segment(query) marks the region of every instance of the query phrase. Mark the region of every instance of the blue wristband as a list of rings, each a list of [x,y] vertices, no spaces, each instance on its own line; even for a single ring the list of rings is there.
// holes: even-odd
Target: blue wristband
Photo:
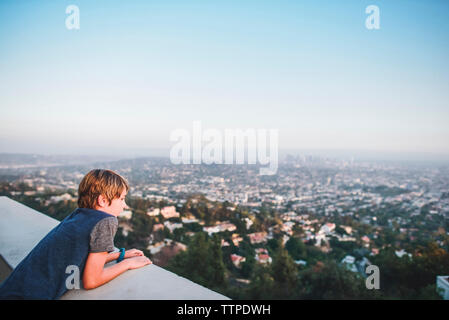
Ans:
[[[117,263],[121,262],[124,258],[125,254],[125,248],[121,248],[120,250],[120,254],[118,260],[117,258]]]

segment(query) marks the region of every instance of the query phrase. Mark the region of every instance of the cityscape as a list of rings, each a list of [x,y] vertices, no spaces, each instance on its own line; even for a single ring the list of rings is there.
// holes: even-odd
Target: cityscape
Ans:
[[[7,161],[12,155],[4,155],[0,171],[2,184],[1,194],[15,199],[61,220],[76,207],[77,187],[84,174],[93,168],[108,168],[124,176],[130,185],[127,201],[129,208],[120,215],[116,242],[121,245],[137,246],[144,250],[156,264],[183,273],[173,266],[179,253],[188,251],[189,244],[197,233],[206,233],[208,239],[219,237],[226,281],[233,288],[223,292],[239,297],[233,290],[244,290],[252,286],[251,271],[257,266],[272,267],[279,246],[286,249],[298,272],[304,272],[326,261],[334,261],[338,266],[362,279],[367,278],[366,267],[389,249],[397,259],[411,259],[421,255],[420,250],[430,242],[448,256],[449,239],[449,165],[438,164],[361,161],[353,158],[343,159],[309,155],[288,155],[280,162],[277,174],[270,176],[259,175],[258,165],[173,165],[168,158],[141,158],[93,162],[91,157],[76,164],[60,163],[62,159],[52,159],[42,156],[25,156],[13,166]],[[448,265],[441,265],[442,270],[448,270]]]

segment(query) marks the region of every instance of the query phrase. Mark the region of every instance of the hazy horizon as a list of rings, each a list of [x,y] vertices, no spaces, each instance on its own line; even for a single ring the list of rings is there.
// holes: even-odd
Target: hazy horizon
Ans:
[[[449,165],[449,155],[445,154],[438,154],[422,152],[417,152],[413,153],[407,152],[379,152],[367,150],[351,150],[297,149],[279,149],[279,161],[283,161],[288,156],[292,156],[297,157],[306,156],[353,161],[393,162],[408,163],[425,163],[443,165]],[[109,160],[113,161],[125,159],[148,158],[159,158],[170,159],[170,150],[167,148],[165,149],[129,150],[125,152],[115,152],[111,150],[108,152],[98,152],[98,150],[93,150],[93,152],[75,152],[77,151],[68,152],[0,152],[0,157],[3,155],[21,155],[26,156],[33,155],[55,157],[69,157],[82,158],[84,157],[93,159],[97,158],[103,161]]]

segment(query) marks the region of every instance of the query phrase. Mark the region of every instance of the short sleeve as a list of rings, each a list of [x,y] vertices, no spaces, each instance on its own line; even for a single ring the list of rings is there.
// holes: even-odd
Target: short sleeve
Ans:
[[[90,236],[90,247],[89,251],[94,253],[99,252],[110,252],[114,251],[114,237],[117,230],[118,224],[118,220],[114,217],[108,217],[110,218],[105,218],[99,221],[92,230]]]

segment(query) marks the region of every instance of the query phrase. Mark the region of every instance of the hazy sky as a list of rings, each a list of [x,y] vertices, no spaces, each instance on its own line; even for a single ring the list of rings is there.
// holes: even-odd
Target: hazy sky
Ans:
[[[101,153],[118,154],[156,149],[168,149],[170,132],[178,128],[192,130],[192,121],[200,120],[204,129],[245,128],[279,129],[279,148],[427,152],[449,154],[449,1],[374,1],[311,1],[169,1],[99,1],[36,1],[2,0],[0,4],[0,152],[69,153]],[[380,30],[367,30],[365,7],[374,4],[380,8]],[[80,30],[66,29],[66,6],[76,4],[80,11]]]

